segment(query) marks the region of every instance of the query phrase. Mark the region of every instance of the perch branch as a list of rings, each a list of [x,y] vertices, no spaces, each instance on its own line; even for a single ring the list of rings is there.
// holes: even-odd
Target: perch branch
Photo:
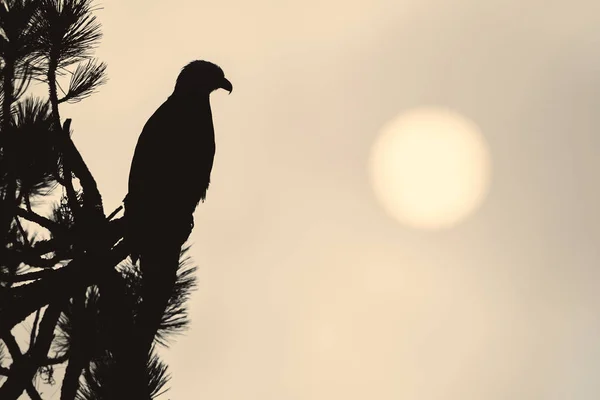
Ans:
[[[16,211],[17,216],[21,217],[35,223],[51,232],[51,233],[61,235],[67,235],[68,231],[64,227],[57,223],[34,212],[29,211],[17,206]]]
[[[121,242],[107,254],[102,257],[96,257],[92,258],[84,256],[74,260],[64,267],[56,270],[47,271],[48,275],[31,283],[12,288],[0,300],[0,336],[22,321],[29,315],[36,310],[55,300],[68,299],[78,290],[99,282],[105,274],[109,268],[113,268],[128,256],[128,247],[125,243]]]

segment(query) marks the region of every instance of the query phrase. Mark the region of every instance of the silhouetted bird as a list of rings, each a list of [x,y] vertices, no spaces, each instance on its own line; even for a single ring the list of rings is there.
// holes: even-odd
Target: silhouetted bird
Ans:
[[[196,60],[186,65],[179,74],[173,93],[155,112],[146,123],[137,143],[130,171],[128,193],[124,201],[126,228],[125,239],[130,246],[133,263],[139,258],[142,277],[142,311],[136,324],[144,330],[145,348],[149,350],[162,315],[167,305],[175,281],[181,247],[190,235],[193,225],[193,213],[200,200],[204,201],[209,185],[215,151],[215,138],[209,96],[216,89],[223,88],[231,93],[232,85],[219,66],[206,61]]]

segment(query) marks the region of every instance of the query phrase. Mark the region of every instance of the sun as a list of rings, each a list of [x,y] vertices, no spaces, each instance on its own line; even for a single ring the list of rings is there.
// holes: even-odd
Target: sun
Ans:
[[[442,108],[417,108],[401,114],[384,126],[371,151],[369,162],[370,177],[375,195],[386,212],[403,224],[422,229],[441,229],[453,226],[465,218],[480,206],[488,191],[491,173],[491,162],[487,144],[475,123],[453,111]]]

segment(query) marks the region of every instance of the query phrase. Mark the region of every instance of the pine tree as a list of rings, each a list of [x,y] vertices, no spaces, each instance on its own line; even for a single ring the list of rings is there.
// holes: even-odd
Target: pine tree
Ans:
[[[128,251],[123,240],[123,220],[118,217],[121,207],[106,216],[95,179],[71,138],[71,119],[61,119],[60,104],[83,101],[106,82],[106,65],[91,56],[101,37],[100,24],[94,15],[95,8],[91,0],[0,0],[0,356],[0,398],[4,400],[16,399],[25,391],[33,400],[42,398],[36,389],[36,382],[42,380],[47,384],[56,384],[53,374],[55,365],[67,364],[61,384],[61,400],[84,399],[147,399],[155,397],[163,391],[169,378],[166,366],[153,351],[147,359],[135,365],[147,365],[143,371],[125,371],[125,355],[140,305],[140,272],[127,257]],[[166,345],[170,335],[181,332],[188,324],[185,303],[195,283],[185,248],[182,252],[178,274],[169,305],[155,338],[155,345]],[[22,351],[11,329],[20,324],[26,325],[32,320],[26,351]],[[32,81],[48,85],[48,98],[39,98],[28,94]]]

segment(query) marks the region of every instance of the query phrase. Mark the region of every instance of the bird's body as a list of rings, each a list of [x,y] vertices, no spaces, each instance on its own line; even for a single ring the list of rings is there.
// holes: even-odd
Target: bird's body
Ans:
[[[144,126],[136,147],[130,171],[128,193],[124,201],[126,229],[125,236],[134,264],[139,257],[142,280],[142,305],[136,320],[137,331],[135,348],[139,358],[149,354],[164,312],[168,304],[176,279],[181,248],[189,236],[193,226],[193,213],[199,202],[204,200],[209,186],[215,152],[215,138],[209,96],[217,87],[232,91],[232,86],[218,66],[205,61],[193,61],[182,69],[172,95],[157,109]]]
[[[147,122],[139,138],[132,162],[129,180],[129,191],[125,201],[132,255],[134,259],[140,255],[144,246],[151,247],[163,244],[163,233],[174,235],[183,244],[189,235],[193,222],[192,215],[198,203],[205,199],[210,180],[216,146],[209,98],[194,98],[190,96],[173,94],[158,109]]]
[[[193,213],[198,203],[205,198],[210,181],[215,151],[215,139],[210,102],[210,93],[219,87],[231,91],[232,87],[219,66],[205,61],[193,61],[182,69],[172,95],[159,107],[146,123],[137,143],[130,171],[128,193],[124,201],[127,226],[126,236],[134,261],[148,249],[152,249],[156,246],[178,241],[180,248],[189,235],[193,222]]]

